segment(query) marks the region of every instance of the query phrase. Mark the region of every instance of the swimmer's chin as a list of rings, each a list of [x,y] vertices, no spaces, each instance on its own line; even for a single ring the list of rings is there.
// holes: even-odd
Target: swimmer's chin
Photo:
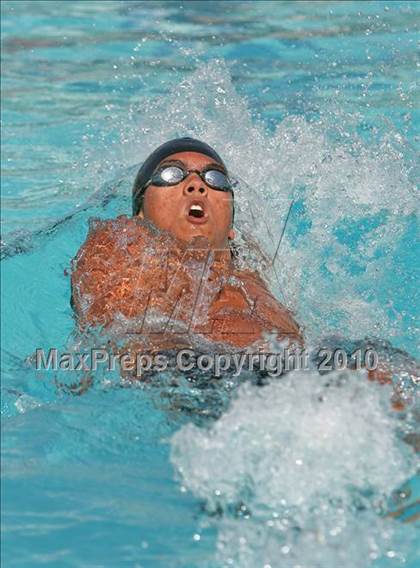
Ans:
[[[189,247],[192,248],[208,249],[211,248],[211,244],[208,238],[202,235],[194,235],[188,242]]]
[[[181,236],[170,230],[159,227],[153,223],[150,219],[146,219],[142,214],[140,214],[134,218],[136,223],[149,231],[149,233],[158,239],[161,238],[166,240],[164,241],[172,241],[172,246],[182,249],[200,249],[209,250],[213,249],[230,251],[228,242],[223,246],[215,246],[207,236],[202,234],[197,234],[197,230],[192,231],[193,234],[184,234]]]
[[[164,229],[158,226],[149,219],[146,219],[142,214],[136,216],[132,218],[138,226],[143,227],[148,233],[152,237],[153,237],[159,241],[164,241],[168,246],[171,242],[173,246],[177,246],[180,248],[187,248],[191,238],[185,239],[181,238],[176,235],[171,231],[167,229]]]

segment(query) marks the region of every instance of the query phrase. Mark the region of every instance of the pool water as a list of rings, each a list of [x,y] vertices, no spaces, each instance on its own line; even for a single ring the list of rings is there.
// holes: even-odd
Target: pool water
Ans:
[[[213,143],[240,182],[236,205],[238,234],[251,234],[272,257],[290,208],[290,214],[272,273],[266,275],[275,294],[295,312],[309,345],[318,345],[326,335],[355,340],[371,337],[384,339],[408,361],[418,357],[418,252],[417,201],[419,124],[416,46],[420,6],[418,2],[100,2],[6,1],[2,1],[2,402],[2,558],[4,566],[263,567],[305,568],[417,566],[418,464],[412,448],[401,439],[415,434],[418,393],[412,381],[404,380],[409,411],[401,414],[389,410],[390,389],[366,381],[363,372],[322,378],[315,372],[292,373],[261,388],[251,376],[216,379],[164,374],[153,382],[132,387],[122,384],[117,374],[98,373],[93,386],[80,397],[57,387],[57,381],[77,380],[52,371],[36,372],[29,360],[37,348],[75,351],[78,339],[70,303],[70,263],[86,236],[89,217],[111,218],[130,211],[130,188],[138,165],[156,145],[173,136],[192,135]],[[385,515],[403,509],[394,519]]]

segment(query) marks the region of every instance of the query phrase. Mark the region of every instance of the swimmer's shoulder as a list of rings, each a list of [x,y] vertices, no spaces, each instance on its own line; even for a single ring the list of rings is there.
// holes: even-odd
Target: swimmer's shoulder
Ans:
[[[107,219],[91,218],[89,221],[89,227],[87,239],[112,238],[113,242],[117,242],[119,237],[135,237],[148,236],[153,232],[151,224],[138,217],[129,217],[126,215],[121,215],[113,219]]]
[[[246,288],[250,292],[255,292],[259,294],[270,295],[274,300],[274,298],[268,288],[267,285],[258,272],[250,269],[234,269],[233,274]]]
[[[88,233],[85,241],[79,250],[75,258],[75,262],[78,263],[88,256],[96,256],[103,257],[112,254],[113,251],[123,249],[133,243],[138,247],[146,243],[151,236],[152,229],[148,223],[137,217],[129,217],[124,214],[113,219],[107,219],[91,218],[89,221]]]
[[[251,270],[237,270],[235,275],[243,284],[247,293],[253,300],[255,304],[257,315],[268,322],[271,322],[276,329],[281,329],[282,333],[288,335],[303,345],[302,331],[291,310],[276,299],[259,273]]]

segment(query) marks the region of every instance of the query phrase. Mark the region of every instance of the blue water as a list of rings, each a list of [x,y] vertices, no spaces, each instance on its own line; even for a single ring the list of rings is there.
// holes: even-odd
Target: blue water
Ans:
[[[309,345],[334,334],[351,339],[378,337],[418,358],[418,247],[417,202],[419,127],[417,33],[420,9],[418,2],[104,2],[2,1],[2,15],[2,558],[4,566],[208,566],[333,568],[337,565],[356,568],[418,565],[414,522],[416,489],[414,452],[399,437],[416,429],[412,411],[399,418],[389,410],[389,392],[364,381],[356,388],[350,379],[343,388],[326,387],[315,373],[295,384],[279,381],[261,389],[251,382],[189,383],[185,377],[162,376],[156,383],[125,389],[117,375],[97,374],[94,386],[80,397],[57,388],[54,380],[68,380],[51,372],[34,372],[28,359],[38,347],[76,350],[75,324],[69,302],[69,265],[85,237],[90,216],[107,218],[129,212],[131,184],[138,164],[154,146],[175,135],[196,135],[215,145],[242,184],[237,197],[237,231],[252,234],[271,255],[292,199],[294,204],[272,279],[274,293],[295,311]],[[389,510],[411,505],[398,520],[383,519],[380,502]],[[411,479],[397,505],[390,495]],[[313,405],[320,393],[330,401],[323,408]],[[251,210],[257,221],[248,223]]]

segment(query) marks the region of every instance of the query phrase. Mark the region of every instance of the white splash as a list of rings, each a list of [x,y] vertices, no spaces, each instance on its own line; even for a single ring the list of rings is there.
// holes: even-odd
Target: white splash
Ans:
[[[129,124],[125,123],[121,135],[122,162],[130,165],[141,162],[157,145],[172,137],[189,135],[203,139],[216,148],[225,160],[230,170],[241,182],[236,194],[236,228],[240,245],[245,235],[260,246],[270,259],[274,256],[291,202],[296,200],[272,270],[266,266],[264,273],[276,295],[296,312],[298,321],[304,325],[306,337],[312,341],[329,332],[358,337],[366,335],[404,337],[403,322],[384,305],[393,298],[379,298],[376,282],[382,282],[398,268],[398,257],[393,257],[410,216],[417,210],[414,182],[410,180],[410,164],[405,162],[407,153],[401,152],[401,136],[390,127],[382,138],[364,140],[357,131],[363,117],[348,115],[336,108],[321,109],[317,120],[309,121],[300,116],[289,116],[282,121],[274,132],[269,132],[264,124],[254,118],[245,98],[237,92],[228,65],[219,59],[201,64],[192,74],[183,76],[164,98],[142,101],[139,107],[133,107]],[[361,233],[352,240],[349,236],[353,227]]]
[[[295,373],[262,388],[246,384],[241,387],[237,398],[227,412],[207,430],[190,424],[182,428],[172,439],[172,459],[184,486],[205,502],[210,511],[223,510],[223,517],[218,523],[218,549],[221,564],[245,567],[269,566],[290,566],[300,566],[304,567],[369,566],[367,559],[375,560],[393,550],[400,561],[404,557],[405,547],[401,538],[396,538],[394,522],[379,516],[386,511],[386,498],[415,472],[415,458],[411,448],[402,443],[397,434],[398,418],[389,408],[389,389],[369,383],[363,373],[334,374],[323,378],[315,373]],[[243,513],[238,516],[232,515],[232,509]],[[410,535],[409,529],[405,528],[404,539]]]

